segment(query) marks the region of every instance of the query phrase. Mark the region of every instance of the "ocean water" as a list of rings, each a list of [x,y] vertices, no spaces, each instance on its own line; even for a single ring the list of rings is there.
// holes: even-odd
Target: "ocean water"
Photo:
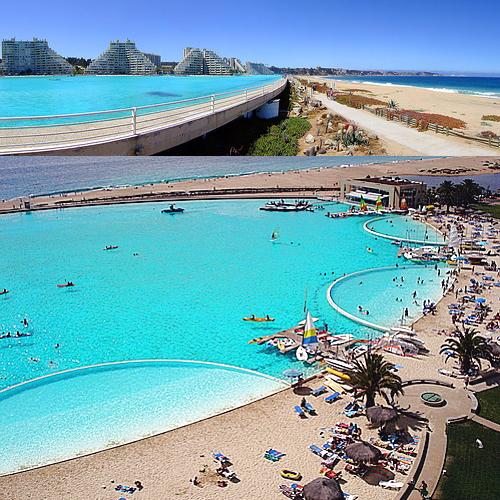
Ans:
[[[98,187],[103,187],[194,178],[202,178],[227,175],[236,175],[255,172],[270,172],[325,167],[341,167],[348,163],[352,165],[421,159],[421,157],[392,157],[388,156],[374,157],[256,157],[72,157],[16,157],[0,156],[0,199],[9,199],[15,197],[82,190]]]
[[[345,211],[345,204],[328,204],[323,212],[282,214],[258,211],[264,201],[255,200],[186,202],[179,204],[187,210],[181,214],[162,214],[165,203],[134,204],[5,215],[0,217],[0,247],[6,249],[1,256],[0,289],[7,288],[11,292],[0,297],[0,331],[23,331],[32,336],[0,340],[0,389],[58,371],[96,364],[129,360],[171,359],[228,364],[282,379],[283,370],[294,366],[308,373],[315,368],[303,365],[291,355],[281,355],[268,346],[247,343],[252,339],[291,327],[304,317],[304,297],[312,314],[328,324],[330,331],[366,338],[377,333],[334,312],[325,295],[330,284],[343,274],[370,268],[401,264],[396,247],[386,240],[372,236],[363,229],[364,218],[331,219],[324,216],[326,211]],[[201,418],[277,389],[276,382],[228,376],[218,397],[208,397],[214,384],[213,372],[207,376],[204,366],[182,366],[163,376],[152,368],[150,376],[139,370],[129,385],[123,383],[124,372],[90,372],[89,376],[62,378],[51,384],[35,384],[34,389],[0,395],[0,415],[14,415],[15,426],[0,426],[0,437],[15,458],[1,458],[0,472],[65,458],[175,427],[191,420],[184,410],[188,401],[200,402],[194,418]],[[402,293],[383,272],[366,278],[367,287],[334,291],[339,306],[351,309],[361,301],[382,325],[391,326],[399,322],[400,306],[393,298],[395,293]],[[412,265],[397,272],[414,280],[416,267],[427,284],[421,298],[437,298],[440,288],[431,267]],[[141,406],[143,389],[170,409],[159,413],[156,404]],[[241,318],[251,315],[275,317],[274,323],[245,323]],[[40,401],[54,401],[54,408],[32,411]],[[73,424],[81,418],[90,414],[88,427]],[[77,283],[74,288],[58,288],[66,279]],[[130,401],[130,407],[112,409],[121,402]],[[269,240],[273,231],[280,233],[276,243]],[[102,251],[109,244],[120,246],[114,251]],[[33,435],[39,436],[23,451],[23,443],[29,443]],[[414,317],[419,307],[408,304]],[[54,419],[60,424],[42,428]],[[179,392],[167,390],[179,383]],[[28,328],[22,326],[23,318],[28,318]],[[100,404],[107,394],[110,404]],[[219,373],[215,379],[227,377]]]
[[[219,77],[211,76],[94,76],[57,76],[11,77],[0,78],[0,117],[44,116],[109,110],[169,102],[264,85],[281,78],[277,75],[231,76]]]
[[[343,80],[350,81],[354,83],[369,83],[388,86],[395,85],[418,87],[445,92],[451,92],[476,95],[491,98],[496,98],[500,97],[500,76],[492,77],[462,76],[335,76],[331,76],[331,80]]]

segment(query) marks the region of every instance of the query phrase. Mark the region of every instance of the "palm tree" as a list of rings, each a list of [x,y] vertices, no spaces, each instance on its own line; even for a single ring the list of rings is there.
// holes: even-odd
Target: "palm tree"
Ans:
[[[475,202],[479,196],[483,193],[483,188],[477,183],[470,179],[466,179],[456,186],[456,197],[457,205],[463,206],[466,208],[471,204]]]
[[[455,186],[452,182],[448,181],[444,181],[438,186],[437,191],[439,201],[442,205],[446,205],[447,209],[447,213],[449,213],[449,207],[453,204],[455,197],[456,192],[455,190]]]
[[[382,355],[368,351],[363,357],[362,361],[358,359],[353,362],[355,368],[349,372],[350,382],[355,389],[356,394],[362,394],[366,399],[366,407],[369,408],[375,405],[375,399],[377,395],[384,397],[387,402],[391,402],[396,395],[403,394],[402,382],[400,377],[394,373],[394,365],[386,361]]]
[[[397,102],[391,99],[388,103],[387,106],[389,109],[393,109],[394,110],[398,108],[399,106]]]
[[[464,331],[456,330],[456,337],[447,339],[440,349],[440,353],[446,355],[445,363],[451,357],[457,357],[460,365],[460,371],[464,374],[468,374],[476,362],[481,369],[481,360],[493,361],[492,347],[485,338],[481,336],[477,330],[470,328],[464,328]]]

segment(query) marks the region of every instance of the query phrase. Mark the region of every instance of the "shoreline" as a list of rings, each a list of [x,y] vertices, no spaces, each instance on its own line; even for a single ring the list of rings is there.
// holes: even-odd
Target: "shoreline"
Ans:
[[[0,214],[85,206],[91,206],[150,201],[175,201],[195,199],[220,199],[226,197],[298,197],[317,196],[318,192],[335,195],[339,193],[341,181],[353,178],[363,178],[367,176],[450,176],[478,175],[496,173],[497,170],[484,165],[487,160],[500,162],[499,158],[481,157],[450,157],[362,164],[270,172],[247,173],[164,182],[159,182],[110,188],[102,188],[30,197],[18,197],[8,200],[0,201]],[[29,201],[31,208],[24,208],[24,201]]]
[[[496,93],[487,92],[471,91],[460,89],[455,89],[443,87],[444,88],[434,87],[426,87],[414,85],[407,85],[400,83],[395,83],[389,82],[381,83],[359,79],[340,79],[334,76],[320,77],[337,82],[345,82],[366,85],[374,85],[384,87],[400,87],[405,88],[420,89],[451,94],[457,94],[480,97],[490,99],[500,99],[500,92]],[[417,78],[420,76],[416,75],[411,77]],[[439,76],[445,76],[444,74]]]

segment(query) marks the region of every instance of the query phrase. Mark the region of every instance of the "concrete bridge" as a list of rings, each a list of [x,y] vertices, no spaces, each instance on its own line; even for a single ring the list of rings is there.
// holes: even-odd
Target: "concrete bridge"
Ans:
[[[214,130],[262,106],[282,92],[288,82],[284,77],[267,85],[167,103],[122,109],[65,115],[0,118],[0,155],[152,155],[180,145]]]

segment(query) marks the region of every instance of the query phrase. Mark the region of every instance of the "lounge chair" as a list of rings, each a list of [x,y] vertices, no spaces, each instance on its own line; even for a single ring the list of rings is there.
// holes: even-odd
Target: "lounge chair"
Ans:
[[[326,397],[325,398],[325,402],[329,403],[333,403],[335,401],[340,397],[340,393],[338,392],[336,392]]]
[[[264,458],[266,459],[274,462],[279,461],[282,457],[286,456],[284,455],[286,454],[273,449],[270,449],[265,451]]]
[[[306,416],[303,409],[299,406],[298,405],[294,407],[294,410],[299,417],[303,418],[307,417]]]
[[[215,460],[221,463],[230,463],[230,459],[222,453],[218,452],[219,453],[213,453],[212,455],[214,459]]]
[[[334,457],[334,453],[330,451],[322,449],[316,445],[313,444],[309,446],[309,450],[321,458],[326,460],[330,459]]]
[[[384,488],[390,489],[394,489],[398,490],[404,486],[404,482],[397,482],[393,480],[389,480],[387,481],[379,481],[378,485]]]
[[[316,414],[316,412],[314,408],[311,403],[307,402],[304,405],[304,407],[308,413],[312,415]]]
[[[323,385],[316,388],[311,391],[311,395],[316,397],[322,394],[327,391],[327,387]]]

